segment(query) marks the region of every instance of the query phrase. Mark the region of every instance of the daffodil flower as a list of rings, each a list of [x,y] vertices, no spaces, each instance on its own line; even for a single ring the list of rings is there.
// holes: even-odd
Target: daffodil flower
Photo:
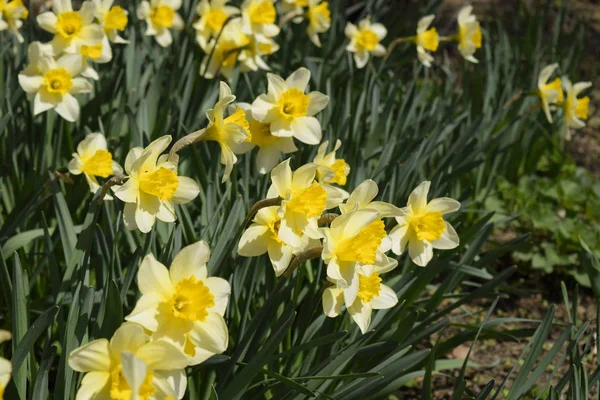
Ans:
[[[313,239],[318,239],[322,237],[318,224],[318,220],[325,210],[335,208],[347,197],[347,193],[332,187],[320,184],[315,179],[317,164],[305,164],[293,172],[289,164],[289,158],[271,170],[271,184],[266,197],[271,198],[281,197],[282,201],[279,211],[281,219],[277,237],[284,242],[296,248],[303,246],[303,235]]]
[[[276,23],[277,14],[274,4],[274,0],[245,0],[242,4],[241,8],[243,29],[247,35],[260,35],[268,37],[273,37],[279,34],[280,30]]]
[[[387,309],[394,307],[398,302],[397,294],[389,287],[381,283],[382,279],[380,275],[393,269],[397,266],[396,260],[389,260],[389,262],[381,266],[370,266],[360,268],[358,275],[358,291],[352,303],[348,304],[345,299],[348,297],[343,294],[349,289],[336,286],[325,289],[322,298],[322,304],[325,315],[332,318],[341,314],[343,304],[345,304],[350,315],[363,334],[368,330],[371,320],[372,310]]]
[[[218,35],[227,19],[231,16],[239,13],[239,9],[235,7],[228,5],[229,0],[201,0],[196,7],[196,11],[200,18],[193,26],[196,31],[196,39],[202,49],[206,49],[210,39],[214,38]]]
[[[78,175],[83,173],[92,193],[96,193],[101,187],[97,180],[97,177],[106,178],[112,175],[122,174],[122,170],[118,163],[112,159],[112,155],[108,150],[106,138],[100,133],[92,133],[87,135],[85,139],[78,144],[77,148],[77,152],[72,154],[73,158],[68,165],[69,172],[74,175]],[[106,200],[112,200],[111,196],[107,194],[104,198]]]
[[[12,365],[10,361],[0,357],[0,400],[4,399],[4,391],[10,379],[12,371]],[[10,332],[5,330],[0,330],[0,344],[11,339],[12,336]]]
[[[408,245],[408,253],[413,262],[419,266],[426,266],[433,257],[433,249],[446,250],[456,248],[459,244],[459,238],[453,227],[442,217],[446,214],[457,211],[460,207],[460,203],[450,198],[437,198],[428,202],[427,198],[431,182],[425,181],[415,188],[409,197],[407,207],[403,208],[403,215],[395,217],[398,224],[390,233],[389,237],[392,243],[391,250],[397,255],[402,254]]]
[[[415,38],[415,42],[417,47],[417,54],[420,61],[424,66],[429,67],[434,59],[428,51],[434,52],[438,49],[439,43],[439,37],[436,28],[428,29],[435,17],[434,15],[428,15],[419,20],[417,28],[417,34]]]
[[[247,103],[238,103],[235,105],[246,113],[246,118],[249,124],[250,136],[246,141],[237,145],[233,151],[237,154],[243,154],[257,147],[259,148],[256,158],[256,167],[260,174],[268,174],[280,161],[282,155],[292,153],[298,150],[294,143],[293,138],[289,137],[278,137],[271,134],[270,125],[258,121],[253,118],[251,110],[251,105]]]
[[[74,54],[65,54],[57,60],[51,57],[42,57],[38,60],[37,71],[27,70],[18,75],[20,85],[27,94],[29,98],[33,98],[35,116],[52,108],[63,118],[68,121],[73,122],[78,119],[80,111],[79,103],[73,95],[83,93],[89,93],[92,89],[92,85],[85,79],[77,76],[82,72],[81,56]]]
[[[138,5],[137,12],[138,19],[147,21],[147,28],[145,34],[147,36],[154,36],[158,44],[162,47],[167,47],[171,45],[173,40],[171,29],[180,30],[184,29],[185,23],[177,11],[181,8],[181,0],[150,0],[150,2],[144,0]]]
[[[156,219],[166,222],[174,222],[176,218],[174,204],[184,204],[189,202],[197,196],[200,190],[199,186],[193,179],[177,175],[177,160],[167,160],[167,155],[161,155],[172,140],[171,136],[162,136],[151,143],[145,148],[135,147],[130,150],[125,161],[125,171],[129,178],[123,186],[112,186],[116,197],[125,203],[123,215],[125,227],[131,230],[139,229],[142,233],[148,233],[154,225]]]
[[[20,31],[24,20],[28,18],[29,12],[21,0],[16,0],[10,1],[4,0],[0,0],[0,31],[9,30],[17,39],[18,43],[23,43],[24,39]]]
[[[321,47],[321,43],[318,34],[326,32],[331,27],[331,14],[329,8],[329,4],[327,1],[315,0],[307,0],[308,9],[306,14],[307,16],[308,24],[307,33],[310,39],[317,47]]]
[[[318,165],[316,176],[317,181],[326,184],[336,184],[342,186],[346,184],[347,178],[350,171],[350,166],[342,159],[336,159],[336,153],[342,145],[341,141],[337,139],[334,149],[329,153],[326,152],[329,142],[330,141],[325,141],[319,146],[317,154],[313,160],[313,163]]]
[[[174,342],[186,352],[189,365],[194,365],[202,362],[215,354],[220,354],[226,350],[228,343],[228,330],[223,316],[226,309],[230,292],[230,285],[225,279],[214,277],[207,277],[207,263],[210,256],[210,249],[205,242],[200,241],[182,249],[172,262],[170,270],[156,260],[152,254],[147,255],[143,260],[138,273],[138,286],[142,294],[132,313],[125,318],[128,321],[137,323],[152,333],[153,340],[167,339]]]
[[[52,46],[49,44],[43,44],[37,41],[31,43],[28,47],[28,63],[25,68],[20,74],[27,76],[31,76],[42,75],[41,68],[41,59],[54,59],[54,52]]]
[[[278,205],[259,209],[252,223],[243,233],[238,246],[238,254],[247,257],[255,257],[267,253],[276,275],[278,277],[286,270],[293,256],[294,255],[310,248],[319,246],[319,241],[305,236],[301,236],[301,245],[298,247],[294,247],[282,241],[279,237],[279,230],[281,223],[281,218],[278,212],[279,208]]]
[[[124,44],[129,42],[120,36],[119,32],[124,32],[128,23],[128,11],[119,6],[113,6],[114,0],[92,0],[96,8],[95,16],[101,24],[106,35],[111,42]]]
[[[548,121],[551,123],[553,122],[552,116],[550,110],[550,105],[564,102],[563,101],[563,93],[561,80],[558,77],[551,82],[548,82],[554,71],[558,68],[558,64],[554,63],[543,68],[540,73],[538,79],[538,94],[542,103],[542,105]]]
[[[458,17],[459,31],[457,35],[458,43],[458,48],[462,56],[467,60],[474,63],[478,63],[478,60],[473,55],[476,51],[478,49],[482,47],[482,34],[479,22],[477,21],[476,16],[471,14],[473,6],[465,6],[459,12]]]
[[[377,23],[372,23],[369,16],[359,22],[358,27],[350,22],[348,22],[345,28],[345,35],[350,41],[346,48],[347,51],[353,53],[356,64],[359,69],[363,68],[368,62],[370,56],[380,57],[385,55],[386,51],[385,47],[379,43],[387,36],[387,30],[384,25]]]
[[[238,161],[233,149],[250,138],[250,130],[248,122],[246,119],[246,114],[242,109],[238,108],[229,116],[225,118],[224,115],[228,105],[234,102],[235,97],[226,83],[220,81],[220,89],[219,100],[215,105],[214,109],[207,110],[206,114],[209,122],[202,140],[216,141],[219,145],[221,149],[221,162],[225,167],[222,182],[225,182],[229,177],[233,168],[233,165]]]
[[[304,143],[314,145],[319,143],[322,137],[322,131],[320,123],[314,116],[326,107],[329,101],[329,97],[319,92],[315,91],[305,94],[310,78],[310,71],[305,68],[299,68],[285,80],[279,76],[271,73],[267,74],[268,84],[268,94],[262,94],[252,103],[252,112],[255,119],[263,123],[270,124],[271,133],[275,136],[284,137],[294,137]]]
[[[321,228],[324,235],[322,258],[327,266],[327,276],[340,287],[344,288],[344,295],[346,304],[353,304],[359,290],[358,267],[368,265],[376,265],[380,266],[387,265],[389,260],[380,248],[386,235],[385,224],[380,218],[379,211],[372,209],[357,209],[351,212],[342,215],[334,219],[329,228]]]
[[[112,50],[107,36],[105,36],[101,43],[93,46],[82,45],[79,49],[82,61],[82,66],[83,70],[80,75],[90,79],[99,80],[99,76],[95,69],[90,65],[90,61],[101,64],[110,62],[112,59]]]
[[[379,211],[379,218],[393,217],[403,215],[403,211],[399,208],[391,204],[380,201],[372,201],[377,195],[379,190],[377,184],[372,179],[367,179],[355,188],[344,203],[339,205],[340,211],[344,214],[352,212],[358,209],[373,209]]]
[[[200,74],[210,80],[220,74],[231,80],[235,67],[243,52],[251,43],[250,38],[243,32],[241,21],[238,19],[230,22],[223,31],[218,41],[213,39],[206,43],[202,48],[205,54],[200,67]]]
[[[564,136],[566,140],[571,140],[571,133],[570,129],[579,129],[585,127],[585,123],[584,121],[588,119],[590,98],[586,96],[578,98],[579,94],[586,89],[592,86],[592,82],[581,82],[573,84],[567,79],[564,79],[563,83],[564,83],[566,98],[563,104],[564,114]]]
[[[76,349],[69,355],[68,364],[74,370],[85,374],[76,396],[77,400],[116,399],[181,399],[185,393],[187,380],[184,369],[188,363],[188,359],[181,349],[171,342],[164,340],[150,341],[150,336],[145,333],[142,326],[130,323],[124,323],[115,332],[110,341],[106,339],[97,339]]]
[[[83,45],[92,46],[99,44],[104,37],[104,33],[100,25],[94,23],[95,11],[95,7],[93,3],[89,1],[84,1],[79,11],[73,11],[71,0],[55,0],[52,4],[52,8],[53,12],[46,12],[37,16],[37,21],[41,28],[46,31],[55,35],[51,43],[54,49],[55,54],[59,54],[63,52],[72,53],[77,52],[78,48]]]
[[[251,71],[264,70],[269,71],[270,69],[269,65],[264,61],[263,56],[271,55],[279,50],[279,45],[271,38],[261,35],[250,35],[246,37],[249,39],[249,43],[243,47],[239,54],[238,60],[240,64],[240,71],[244,72]]]
[[[295,23],[301,23],[305,17],[304,8],[308,7],[308,0],[281,0],[280,5],[281,13],[287,15],[292,15],[293,17],[292,21]]]

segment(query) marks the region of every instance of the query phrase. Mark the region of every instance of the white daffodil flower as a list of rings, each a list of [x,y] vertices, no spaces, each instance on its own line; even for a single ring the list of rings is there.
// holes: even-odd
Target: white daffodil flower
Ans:
[[[379,190],[377,185],[372,179],[367,179],[357,186],[344,203],[339,205],[339,208],[342,214],[345,214],[351,212],[356,209],[373,209],[379,211],[379,218],[393,217],[403,215],[403,211],[399,208],[389,203],[373,200],[377,195]]]
[[[435,17],[434,15],[428,15],[419,20],[417,28],[417,34],[415,38],[415,42],[417,47],[417,53],[419,61],[426,67],[430,67],[434,59],[428,51],[434,52],[438,49],[439,43],[439,37],[436,28],[428,29]]]
[[[540,97],[544,111],[546,115],[548,122],[552,123],[553,119],[550,110],[551,105],[563,102],[563,92],[561,79],[557,77],[552,82],[548,82],[554,71],[558,68],[558,64],[554,63],[543,68],[539,74],[537,86],[538,86],[538,94]]]
[[[298,150],[294,143],[293,137],[282,137],[272,136],[269,124],[261,123],[253,118],[251,110],[251,105],[247,103],[237,103],[236,106],[244,111],[249,125],[250,137],[244,142],[237,145],[233,151],[237,154],[243,154],[250,151],[255,147],[259,148],[256,158],[256,167],[261,174],[267,174],[280,162],[282,155],[292,153]]]
[[[31,43],[28,47],[28,63],[25,68],[21,73],[22,75],[29,76],[44,75],[41,71],[41,59],[54,59],[54,52],[52,46],[49,44],[43,44],[37,41]]]
[[[262,70],[270,71],[270,67],[263,58],[265,56],[271,55],[279,50],[279,45],[272,39],[262,35],[250,35],[246,37],[249,39],[249,43],[243,48],[239,54],[238,60],[240,64],[240,71],[244,72]]]
[[[274,4],[274,0],[245,0],[242,4],[241,8],[242,18],[242,27],[244,32],[248,35],[261,35],[269,38],[279,35],[280,29],[276,23],[277,14]]]
[[[82,69],[81,75],[87,78],[99,80],[99,76],[95,69],[90,65],[90,61],[96,63],[101,64],[110,62],[112,59],[112,51],[108,37],[106,35],[102,42],[93,46],[82,45],[79,49],[82,61]]]
[[[317,47],[321,47],[321,42],[318,34],[323,33],[329,30],[331,25],[331,14],[329,8],[329,4],[327,1],[317,0],[308,0],[307,3],[308,9],[306,14],[308,22],[307,33],[310,39]]]
[[[124,32],[128,23],[128,11],[119,6],[113,6],[115,0],[92,0],[96,8],[95,16],[100,22],[105,33],[109,40],[114,43],[119,43],[124,44],[129,42],[120,36],[119,32]]]
[[[14,0],[10,1],[4,0],[0,0],[0,31],[9,30],[17,39],[18,43],[23,43],[24,39],[19,29],[23,26],[23,20],[27,20],[29,13],[22,0]]]
[[[341,141],[337,139],[334,149],[329,153],[326,152],[329,142],[330,141],[325,141],[319,146],[317,154],[313,160],[313,163],[318,165],[316,176],[316,178],[320,183],[329,184],[336,184],[342,186],[346,184],[347,178],[350,171],[350,166],[346,163],[344,159],[336,159],[336,153],[342,145]]]
[[[314,116],[326,107],[329,101],[329,97],[319,92],[315,91],[305,94],[310,78],[310,71],[305,68],[299,68],[285,80],[278,76],[271,73],[267,74],[268,84],[268,94],[262,94],[252,103],[252,112],[255,119],[263,123],[270,124],[271,133],[275,136],[284,137],[294,137],[304,143],[314,145],[319,143],[322,137],[322,129],[320,123]]]
[[[96,193],[101,186],[98,182],[97,177],[106,178],[112,175],[117,175],[122,173],[122,169],[117,162],[112,159],[112,155],[108,150],[106,138],[100,133],[91,133],[86,136],[84,140],[79,143],[77,147],[77,152],[72,154],[73,158],[68,165],[68,169],[71,174],[78,175],[83,173],[92,193]],[[114,199],[110,195],[106,194],[104,200],[110,200]]]
[[[135,147],[130,150],[125,161],[125,171],[129,178],[123,186],[113,186],[114,195],[125,203],[123,215],[125,227],[130,230],[138,229],[144,233],[149,233],[157,219],[167,223],[176,221],[175,204],[187,204],[199,194],[200,187],[193,179],[177,175],[177,161],[167,161],[167,154],[161,155],[172,140],[171,136],[162,136],[151,143],[145,148]]]
[[[184,21],[177,11],[180,9],[182,3],[181,0],[149,0],[151,1],[144,0],[139,5],[137,9],[137,15],[139,20],[145,20],[147,24],[147,28],[145,32],[145,36],[154,36],[158,44],[162,47],[168,47],[172,44],[173,38],[171,30],[183,30],[185,25]]]
[[[193,26],[196,31],[196,39],[201,48],[205,49],[211,39],[216,37],[222,29],[224,24],[231,15],[237,14],[241,11],[236,7],[228,5],[229,0],[201,0],[196,7],[196,11],[200,18]]]
[[[478,60],[473,56],[477,49],[482,48],[482,34],[479,22],[477,21],[476,16],[471,14],[473,7],[469,5],[462,8],[458,15],[459,32],[458,33],[458,49],[462,56],[467,60],[474,63],[478,63]]]
[[[10,380],[12,372],[12,365],[10,361],[1,357],[0,358],[0,400],[4,398],[4,392],[7,385]],[[6,341],[11,340],[12,336],[10,332],[5,330],[0,330],[0,344]]]
[[[85,374],[76,396],[76,400],[123,399],[182,399],[185,393],[187,380],[184,368],[188,365],[188,359],[179,347],[166,340],[150,341],[150,336],[145,333],[142,326],[130,323],[124,323],[115,332],[110,341],[106,339],[97,339],[76,349],[69,355],[68,364],[74,370]]]
[[[425,267],[433,257],[433,249],[439,249],[444,250],[456,248],[459,244],[459,237],[453,227],[448,222],[444,220],[443,215],[457,211],[460,207],[460,203],[450,198],[437,198],[428,202],[427,198],[431,182],[425,181],[415,188],[409,197],[407,207],[403,208],[403,215],[395,217],[398,224],[389,234],[392,245],[391,250],[398,255],[402,254],[408,245],[408,254],[415,264]]]
[[[371,56],[380,57],[385,55],[386,51],[385,47],[379,43],[387,36],[387,30],[383,24],[371,22],[370,17],[367,17],[359,22],[358,27],[352,23],[348,22],[345,28],[345,35],[350,41],[346,48],[347,51],[352,53],[357,66],[360,69],[366,66]]]
[[[182,249],[174,259],[169,270],[150,254],[144,258],[138,272],[138,287],[142,294],[133,311],[125,319],[140,325],[151,333],[153,340],[165,339],[174,342],[185,351],[189,365],[199,364],[215,354],[223,353],[228,345],[228,330],[223,316],[225,312],[231,290],[228,281],[217,277],[207,277],[207,265],[210,255],[210,250],[206,242],[200,241]]]
[[[51,43],[54,49],[55,54],[59,54],[63,52],[72,53],[77,52],[78,48],[83,45],[92,46],[99,44],[104,37],[104,33],[101,27],[94,22],[95,14],[95,7],[93,3],[89,1],[84,1],[79,11],[73,11],[71,0],[55,0],[52,4],[52,8],[53,12],[46,12],[37,16],[37,21],[42,29],[55,35]]]
[[[564,79],[563,81],[565,89],[565,100],[563,104],[564,116],[564,136],[566,140],[571,140],[571,129],[579,129],[585,127],[585,120],[587,120],[589,112],[589,106],[590,98],[586,96],[579,98],[578,97],[581,92],[592,86],[592,82],[581,82],[573,84],[568,79]]]
[[[237,19],[230,22],[223,31],[218,41],[215,39],[210,40],[206,45],[202,47],[205,54],[200,67],[200,74],[210,80],[220,74],[231,81],[235,67],[242,57],[244,50],[250,45],[251,41],[249,37],[243,33],[241,21]]]
[[[40,56],[38,63],[27,69],[18,75],[20,85],[34,103],[34,116],[53,108],[62,118],[73,123],[79,118],[80,108],[78,101],[73,95],[83,93],[89,93],[92,89],[92,85],[85,79],[77,76],[82,72],[81,56],[75,54],[65,54],[57,60],[51,57]]]

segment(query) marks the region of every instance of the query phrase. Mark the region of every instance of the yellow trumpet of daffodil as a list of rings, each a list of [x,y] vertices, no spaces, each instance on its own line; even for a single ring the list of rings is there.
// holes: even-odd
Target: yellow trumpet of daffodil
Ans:
[[[230,0],[201,0],[196,7],[196,11],[200,18],[198,20],[193,26],[196,32],[196,39],[201,48],[205,49],[211,39],[216,37],[222,29],[227,19],[232,15],[237,14],[240,12],[238,8],[227,4]]]
[[[124,44],[129,42],[120,36],[119,32],[124,32],[128,23],[128,11],[119,6],[113,6],[115,0],[92,0],[96,8],[95,16],[101,24],[102,27],[106,35],[111,42]]]
[[[276,23],[277,13],[274,4],[275,0],[246,0],[241,4],[242,24],[242,28],[247,35],[258,35],[270,38],[279,35],[280,29]]]
[[[194,199],[200,191],[199,185],[191,178],[179,176],[177,172],[177,160],[168,160],[166,154],[160,155],[168,146],[171,141],[171,136],[163,136],[150,143],[146,148],[136,147],[130,150],[125,161],[125,171],[129,178],[126,183],[121,186],[113,186],[115,196],[125,203],[123,214],[125,227],[131,230],[138,229],[144,233],[150,232],[156,219],[166,222],[174,222],[176,218],[174,205],[187,203]]]
[[[147,27],[145,34],[147,36],[153,36],[157,42],[162,47],[167,47],[171,45],[173,40],[171,29],[176,30],[183,30],[185,25],[184,21],[177,11],[181,8],[182,0],[149,0],[151,1],[144,0],[138,5],[137,12],[138,19],[146,21]]]
[[[223,316],[226,309],[231,289],[228,282],[221,278],[207,276],[207,265],[210,255],[210,250],[206,242],[200,241],[182,249],[174,259],[169,270],[150,254],[144,258],[138,272],[138,286],[142,294],[133,311],[124,319],[139,324],[151,333],[153,340],[166,339],[175,343],[185,351],[189,365],[194,365],[202,362],[215,354],[220,354],[226,350],[228,343],[228,330]]]
[[[87,78],[99,80],[99,76],[95,69],[90,64],[90,62],[101,64],[110,62],[112,59],[112,51],[108,37],[106,36],[98,45],[90,46],[82,45],[79,49],[79,54],[81,55],[82,67],[81,75]]]
[[[69,355],[68,364],[74,370],[85,374],[76,396],[76,400],[119,399],[181,399],[185,393],[187,379],[183,368],[187,367],[188,359],[179,347],[169,341],[163,340],[150,341],[150,337],[139,324],[124,323],[115,332],[110,341],[106,339],[97,339],[76,349]]]
[[[459,31],[457,35],[458,44],[458,48],[462,56],[467,60],[474,63],[478,63],[478,60],[473,56],[477,49],[482,48],[482,34],[479,22],[477,21],[476,16],[471,14],[473,7],[469,5],[462,8],[459,13],[458,16]]]
[[[94,22],[95,14],[95,7],[93,3],[89,1],[84,1],[79,11],[74,11],[70,0],[56,0],[52,2],[52,8],[53,12],[46,12],[37,16],[37,21],[42,29],[55,35],[51,43],[54,49],[55,54],[59,54],[63,52],[74,53],[83,45],[92,46],[99,44],[104,37],[104,33],[101,27]]]
[[[543,68],[539,73],[537,86],[539,87],[537,92],[540,98],[547,119],[551,124],[553,121],[549,106],[563,102],[563,92],[561,79],[557,77],[552,82],[548,82],[554,71],[558,68],[558,64],[554,63]]]
[[[72,154],[73,158],[68,165],[69,172],[75,175],[84,174],[84,175],[92,193],[96,193],[101,187],[96,177],[107,178],[112,175],[117,175],[122,173],[122,169],[118,163],[112,159],[112,155],[108,150],[106,138],[100,133],[91,133],[86,136],[84,140],[79,143],[77,147],[77,152]],[[112,200],[111,196],[106,194],[104,200]]]
[[[426,67],[430,67],[434,59],[432,55],[428,52],[433,52],[437,51],[439,44],[439,37],[436,28],[428,29],[435,18],[435,15],[429,15],[420,19],[417,26],[417,34],[415,38],[415,42],[417,47],[417,53],[419,61]]]
[[[4,0],[0,0],[0,31],[9,30],[17,39],[18,43],[23,43],[24,39],[20,31],[24,20],[28,19],[29,13],[22,0],[14,0],[10,1]]]
[[[592,82],[581,82],[573,84],[567,78],[563,81],[565,89],[565,100],[563,104],[564,116],[564,137],[567,141],[571,139],[571,129],[580,129],[586,126],[584,121],[588,119],[590,98],[588,96],[578,97],[581,92],[592,86]]]
[[[0,357],[0,400],[4,400],[4,392],[7,385],[10,380],[11,375],[12,371],[12,365],[10,361]],[[11,339],[12,337],[11,332],[4,330],[0,330],[0,344]]]
[[[386,48],[380,42],[387,36],[387,30],[383,24],[377,23],[372,23],[369,16],[359,22],[358,27],[350,22],[346,23],[345,34],[350,41],[346,48],[347,51],[353,53],[353,57],[358,68],[360,69],[366,66],[371,56],[380,57],[386,54]]]
[[[342,159],[336,159],[336,153],[342,145],[341,141],[337,140],[333,151],[326,153],[329,141],[326,141],[321,144],[318,149],[317,154],[313,160],[313,163],[318,165],[316,176],[317,181],[324,184],[336,184],[342,186],[346,184],[347,178],[350,171],[350,166]]]
[[[308,9],[306,13],[306,17],[308,21],[307,33],[310,39],[317,47],[321,47],[321,42],[318,35],[329,30],[331,25],[331,13],[329,8],[329,4],[327,1],[317,0],[308,0],[307,3]]]
[[[443,215],[457,211],[460,207],[460,202],[450,198],[437,198],[428,202],[427,198],[431,182],[425,181],[415,188],[409,197],[407,206],[402,209],[403,214],[395,218],[398,224],[390,233],[391,248],[394,253],[398,255],[402,254],[408,245],[408,254],[415,264],[425,267],[433,257],[433,249],[446,250],[456,248],[459,244],[459,237],[451,224],[444,220]]]
[[[352,298],[344,294],[351,289],[336,285],[325,289],[322,298],[322,304],[325,315],[332,318],[337,317],[341,312],[342,306],[346,305],[348,312],[363,334],[367,331],[370,325],[372,312],[374,310],[391,308],[399,302],[396,293],[389,287],[381,283],[383,279],[379,276],[386,272],[393,270],[398,264],[396,260],[388,259],[385,257],[388,261],[379,265],[363,266],[358,268],[358,290],[354,298],[353,302],[349,303],[345,300]]]
[[[274,74],[267,74],[268,84],[268,94],[262,94],[252,103],[252,113],[254,118],[259,121],[270,125],[272,135],[282,137],[294,137],[304,143],[313,145],[319,143],[322,137],[322,131],[320,123],[314,116],[325,108],[329,101],[329,97],[317,91],[305,94],[311,75],[309,70],[305,68],[299,68],[285,80]]]

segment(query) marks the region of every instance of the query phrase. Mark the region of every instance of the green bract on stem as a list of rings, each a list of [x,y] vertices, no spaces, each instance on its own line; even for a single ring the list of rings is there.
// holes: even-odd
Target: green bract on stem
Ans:
[[[128,179],[129,177],[125,175],[116,175],[111,178],[105,182],[101,188],[100,195],[100,196],[97,201],[99,202],[99,203],[103,201],[110,188],[115,185],[121,185],[125,183]]]
[[[303,11],[295,10],[288,13],[281,18],[279,23],[279,27],[281,27],[287,23],[295,18],[303,15]]]
[[[313,259],[318,258],[321,256],[323,249],[322,245],[317,247],[312,248],[296,255],[284,273],[284,277],[289,278],[300,263]]]
[[[277,206],[281,204],[282,198],[278,197],[276,198],[271,198],[258,201],[253,205],[245,219],[242,225],[242,229],[244,229],[252,219],[254,216],[260,209],[272,206]]]
[[[178,152],[184,148],[194,143],[201,141],[203,136],[207,129],[201,129],[191,133],[185,136],[180,139],[174,144],[169,152],[169,157],[168,155],[169,160],[174,160]]]
[[[384,60],[388,59],[392,52],[399,44],[404,43],[411,43],[415,42],[416,38],[416,36],[412,36],[408,37],[403,37],[397,38],[391,42],[388,46],[387,51],[384,57]]]
[[[339,214],[333,213],[324,213],[318,220],[318,224],[319,226],[328,225],[336,218],[339,217]]]

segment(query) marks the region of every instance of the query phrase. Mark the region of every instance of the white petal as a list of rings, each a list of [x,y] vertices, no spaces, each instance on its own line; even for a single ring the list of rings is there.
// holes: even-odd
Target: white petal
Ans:
[[[282,197],[286,196],[287,192],[292,189],[292,171],[289,165],[290,160],[287,159],[274,168],[271,173],[271,179],[275,188],[276,188],[278,194]]]
[[[152,341],[140,347],[135,354],[139,358],[143,360],[151,369],[170,370],[185,368],[188,363],[188,358],[179,347],[166,340],[155,340],[157,341]]]
[[[196,345],[215,354],[221,354],[227,349],[228,343],[228,332],[226,324],[222,316],[216,313],[209,313],[205,321],[199,321],[194,324],[194,327],[190,334],[191,341]]]
[[[323,310],[326,316],[331,317],[331,318],[336,317],[341,313],[341,309],[344,303],[343,300],[342,290],[338,288],[334,287],[330,287],[325,289],[322,296],[322,300]]]
[[[184,279],[194,276],[201,280],[207,277],[206,265],[210,257],[210,249],[207,243],[203,241],[199,241],[183,248],[174,259],[171,265],[170,272],[170,279],[174,285],[175,284]]]
[[[143,295],[154,292],[169,295],[173,292],[174,288],[167,269],[163,264],[157,261],[153,254],[149,253],[143,260],[138,271],[138,287]]]
[[[129,315],[125,317],[125,320],[141,325],[146,329],[155,332],[158,328],[159,324],[156,318],[157,316],[159,304],[165,299],[160,294],[156,293],[150,293],[140,297],[138,300],[134,309]]]
[[[293,249],[292,247],[274,240],[269,240],[267,246],[269,258],[274,269],[277,277],[281,276],[288,267],[290,263],[293,256]]]
[[[437,198],[431,200],[427,205],[427,212],[437,212],[443,214],[451,213],[459,210],[461,205],[460,202],[450,198]]]
[[[56,105],[55,109],[57,113],[67,121],[74,122],[78,119],[80,111],[80,107],[78,101],[71,94],[67,93],[63,97],[61,102]]]
[[[370,324],[372,311],[370,304],[364,303],[358,298],[349,308],[348,306],[348,311],[357,325],[358,325],[360,329],[363,334],[367,331]]]
[[[409,196],[408,203],[412,208],[414,212],[418,214],[423,213],[427,204],[427,197],[430,187],[431,181],[424,181],[416,187]]]
[[[106,399],[109,395],[109,387],[108,383],[110,379],[110,372],[88,372],[83,378],[75,398],[77,400],[87,400]]]
[[[19,74],[18,79],[19,83],[23,89],[27,93],[36,93],[40,88],[44,80],[43,76],[28,76],[23,74]]]
[[[238,254],[239,254],[245,257],[254,257],[259,256],[267,252],[268,239],[270,236],[270,232],[268,227],[264,225],[252,224],[243,233],[238,246]]]
[[[285,82],[288,88],[294,88],[298,90],[303,93],[304,93],[307,87],[310,80],[310,76],[311,76],[310,72],[307,68],[301,67],[295,71],[287,78]]]
[[[271,73],[267,73],[268,87],[268,95],[273,98],[277,99],[287,90],[287,86],[285,81],[279,76]],[[253,114],[255,113],[254,108],[254,102],[253,105]],[[258,120],[262,120],[259,117]]]
[[[422,267],[426,266],[433,257],[433,248],[431,243],[424,241],[420,241],[413,238],[408,244],[409,255],[414,263]]]
[[[315,117],[309,116],[304,117],[300,117],[293,120],[291,124],[291,128],[293,132],[293,136],[297,139],[304,143],[311,145],[319,144],[322,138],[322,129],[319,121]]]
[[[135,212],[135,221],[138,228],[142,233],[149,233],[154,225],[156,216],[160,207],[160,200],[157,196],[150,195],[140,191],[138,195],[138,200]]]
[[[146,377],[148,371],[148,367],[143,360],[137,357],[131,352],[126,351],[121,353],[121,362],[122,372],[126,381],[133,393],[139,393],[141,387]],[[133,400],[138,396],[132,396]]]
[[[388,309],[394,306],[398,303],[398,299],[396,293],[389,287],[385,285],[380,285],[380,290],[379,295],[373,298],[370,303],[373,309]]]
[[[445,221],[446,229],[440,238],[440,239],[433,242],[432,243],[433,248],[438,249],[446,250],[455,248],[459,246],[460,242],[459,237],[454,228],[449,223]]]
[[[98,339],[76,349],[70,353],[68,361],[69,367],[78,372],[103,371],[109,371],[110,365],[109,342],[105,339]]]
[[[317,91],[313,91],[308,94],[309,100],[309,104],[307,112],[309,116],[313,116],[319,112],[326,108],[329,102],[329,97]]]
[[[215,277],[209,277],[204,280],[204,284],[207,286],[211,293],[214,297],[215,305],[209,309],[209,312],[213,312],[223,316],[225,312],[231,292],[231,288],[229,282],[223,278]]]
[[[36,20],[39,26],[44,30],[51,33],[56,33],[56,29],[55,26],[57,22],[57,15],[52,12],[46,12],[37,16]]]

